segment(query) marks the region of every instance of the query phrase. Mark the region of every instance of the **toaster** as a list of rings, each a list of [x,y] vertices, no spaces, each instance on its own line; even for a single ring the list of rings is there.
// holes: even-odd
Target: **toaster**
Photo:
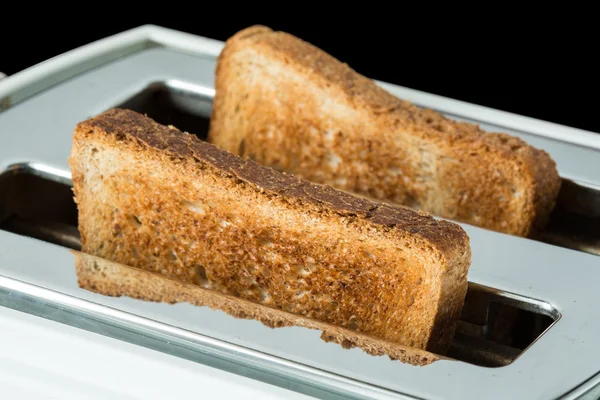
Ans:
[[[563,184],[547,229],[535,240],[498,233],[461,223],[471,239],[472,263],[468,276],[469,287],[456,334],[446,358],[425,366],[414,366],[320,340],[320,332],[299,327],[270,328],[254,320],[237,319],[221,311],[182,303],[174,304],[152,303],[125,297],[108,297],[81,289],[76,282],[75,256],[82,256],[68,162],[73,131],[77,123],[114,107],[127,108],[206,139],[214,93],[214,72],[223,42],[147,24],[72,50],[0,81],[0,314],[7,325],[0,349],[0,378],[16,374],[23,352],[39,354],[37,368],[23,369],[24,373],[41,374],[40,368],[51,372],[53,362],[43,361],[44,354],[76,365],[88,359],[88,368],[109,398],[135,398],[136,390],[148,391],[141,398],[154,398],[210,390],[258,398],[505,399],[600,399],[600,273],[600,168],[593,167],[600,159],[600,135],[377,81],[384,89],[419,106],[431,108],[454,119],[476,123],[486,130],[512,134],[549,153],[556,162]],[[55,338],[42,345],[31,334],[51,329]],[[111,381],[98,377],[118,370],[121,378]],[[68,372],[89,380],[79,368],[69,367]],[[166,380],[162,388],[149,390],[159,380]],[[151,379],[143,374],[144,367],[155,372]],[[122,379],[130,380],[129,390]]]

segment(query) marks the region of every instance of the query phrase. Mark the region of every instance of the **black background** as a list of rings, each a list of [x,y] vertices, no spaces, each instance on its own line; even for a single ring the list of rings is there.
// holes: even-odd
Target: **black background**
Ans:
[[[255,7],[240,9],[230,3],[222,10],[204,10],[199,3],[163,3],[137,10],[126,16],[117,6],[106,6],[105,13],[92,9],[72,14],[69,18],[56,18],[62,12],[36,10],[36,19],[26,21],[16,16],[0,23],[0,71],[9,75],[82,45],[137,26],[150,23],[220,40],[224,40],[237,31],[256,23],[287,31],[320,47],[369,77],[453,98],[596,132],[600,132],[596,94],[598,86],[597,72],[600,64],[595,60],[599,49],[596,25],[582,21],[587,11],[578,9],[577,15],[568,17],[566,11],[560,9],[557,17],[551,18],[538,10],[530,16],[521,16],[522,9],[508,9],[505,17],[492,8],[483,12],[474,8],[459,14],[438,9],[431,3],[418,10],[406,9],[406,3],[395,3],[392,9],[373,2],[376,13],[365,13],[365,2],[355,8],[332,6],[333,10],[328,12],[299,3],[282,3],[269,9],[273,16],[267,16]]]

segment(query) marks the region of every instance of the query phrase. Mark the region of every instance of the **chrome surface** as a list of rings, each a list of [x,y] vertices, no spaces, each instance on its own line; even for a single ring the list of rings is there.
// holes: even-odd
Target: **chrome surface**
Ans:
[[[600,295],[595,284],[600,278],[600,259],[594,254],[594,238],[560,246],[499,234],[463,224],[472,242],[473,263],[468,277],[472,285],[452,352],[465,361],[441,361],[425,367],[415,367],[320,341],[318,332],[297,328],[270,329],[255,321],[233,319],[224,313],[186,304],[169,305],[143,302],[128,298],[108,298],[78,288],[72,249],[78,249],[78,235],[73,229],[72,208],[59,186],[69,185],[70,174],[67,162],[74,124],[116,105],[149,110],[161,123],[175,117],[184,130],[203,135],[213,93],[214,49],[203,51],[204,41],[177,39],[171,31],[154,30],[152,40],[176,45],[161,47],[149,45],[150,37],[142,35],[115,50],[118,42],[98,48],[87,68],[83,54],[76,69],[55,67],[51,72],[34,82],[60,82],[42,89],[22,85],[10,95],[2,89],[13,77],[0,84],[0,99],[4,99],[0,114],[0,200],[0,298],[3,305],[109,335],[128,332],[122,339],[208,364],[218,359],[217,368],[232,368],[235,372],[323,397],[352,395],[356,397],[449,399],[480,398],[574,398],[593,392],[598,382],[600,351]],[[588,136],[576,135],[578,143],[533,132],[541,130],[532,124],[531,129],[515,130],[497,123],[503,114],[482,121],[466,107],[457,104],[450,116],[479,122],[486,129],[514,134],[549,152],[557,162],[562,177],[578,184],[566,185],[560,201],[567,213],[578,213],[594,227],[592,219],[598,216],[596,187],[600,187],[600,170],[589,168],[600,157],[599,149],[582,145]],[[441,100],[421,96],[418,103],[436,109]],[[61,184],[39,194],[52,180]],[[402,88],[391,87],[392,92],[404,93]],[[559,238],[566,230],[558,226]]]

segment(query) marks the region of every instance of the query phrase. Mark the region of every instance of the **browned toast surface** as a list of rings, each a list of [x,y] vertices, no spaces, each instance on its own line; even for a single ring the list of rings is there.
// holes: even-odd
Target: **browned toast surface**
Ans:
[[[243,159],[171,127],[161,125],[135,112],[115,109],[79,124],[75,132],[70,160],[84,252],[117,262],[155,272],[185,283],[193,283],[274,308],[328,323],[407,346],[444,353],[453,336],[455,323],[463,305],[471,256],[468,237],[460,226],[413,210],[376,203],[294,177]]]
[[[214,310],[222,311],[236,318],[256,320],[271,328],[277,328],[289,326],[296,326],[322,331],[321,340],[336,343],[347,349],[356,347],[373,356],[387,356],[391,359],[419,366],[430,364],[445,357],[421,350],[365,335],[354,331],[276,309],[194,285],[174,280],[152,272],[111,262],[100,258],[77,252],[73,252],[76,258],[76,274],[80,287],[104,295],[117,297],[126,296],[146,301],[169,303],[187,303],[198,306],[207,306]]]
[[[221,148],[280,170],[293,173],[303,178],[371,198],[418,208],[439,216],[510,234],[531,236],[544,226],[553,207],[561,182],[554,162],[546,152],[533,148],[520,139],[506,134],[485,132],[478,125],[456,121],[398,98],[320,49],[291,35],[261,26],[255,26],[239,32],[227,41],[218,61],[216,80],[216,94],[208,139]]]

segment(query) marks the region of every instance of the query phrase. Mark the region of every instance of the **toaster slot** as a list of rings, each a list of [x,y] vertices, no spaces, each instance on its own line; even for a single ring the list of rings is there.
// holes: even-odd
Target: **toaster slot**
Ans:
[[[489,367],[498,367],[510,364],[550,328],[560,317],[558,311],[548,303],[523,296],[505,292],[475,283],[470,282],[460,320],[458,324],[454,340],[448,355],[453,358],[479,365]]]
[[[550,222],[547,227],[540,235],[540,239],[548,243],[593,254],[600,255],[600,188],[571,180],[563,179],[561,189],[557,200],[557,204],[551,216]]]
[[[129,109],[148,116],[163,125],[172,125],[183,131],[197,135],[201,140],[206,140],[207,136],[210,116],[214,94],[214,90],[178,81],[168,81],[151,83],[142,90],[115,107]]]
[[[74,249],[80,249],[80,238],[77,226],[78,215],[76,206],[73,199],[73,194],[70,186],[45,176],[26,166],[18,166],[0,174],[0,229]]]
[[[512,362],[550,327],[558,318],[558,313],[547,303],[522,296],[505,292],[471,282],[455,337],[448,355],[452,358],[474,364],[489,367],[501,367]],[[44,175],[33,169],[20,166],[0,175],[0,229],[77,250],[81,247],[80,238],[77,226],[77,210],[70,186],[48,175]]]

